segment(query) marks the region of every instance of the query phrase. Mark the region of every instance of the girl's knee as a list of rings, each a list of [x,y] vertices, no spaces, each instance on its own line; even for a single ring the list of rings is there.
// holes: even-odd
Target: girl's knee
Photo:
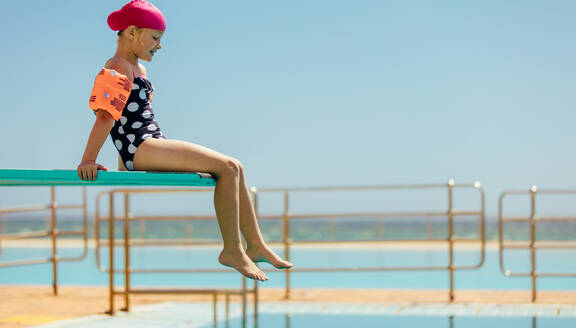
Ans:
[[[235,166],[238,170],[238,172],[240,175],[243,174],[243,169],[244,171],[242,163],[237,159],[233,158],[230,159],[234,162],[235,162]]]
[[[216,173],[220,176],[225,175],[236,177],[238,177],[241,175],[243,171],[242,164],[237,160],[233,158],[227,157],[221,160],[219,171],[219,172]]]

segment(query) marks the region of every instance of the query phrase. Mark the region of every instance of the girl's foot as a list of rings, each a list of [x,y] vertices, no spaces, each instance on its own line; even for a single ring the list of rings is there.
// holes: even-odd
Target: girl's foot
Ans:
[[[264,245],[260,247],[255,247],[251,246],[246,249],[246,255],[254,262],[266,262],[272,265],[278,269],[289,269],[293,267],[293,263],[286,261],[281,258],[270,249],[267,245]]]
[[[256,266],[244,252],[240,251],[222,251],[218,259],[221,264],[225,266],[231,267],[235,269],[245,276],[252,279],[262,281],[268,280],[267,276]]]

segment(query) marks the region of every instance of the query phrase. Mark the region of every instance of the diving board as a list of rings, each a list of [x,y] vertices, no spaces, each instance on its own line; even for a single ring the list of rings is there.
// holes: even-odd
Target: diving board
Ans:
[[[211,174],[195,172],[155,172],[133,171],[99,171],[96,180],[88,181],[80,179],[77,170],[53,169],[0,169],[0,187],[7,187],[11,186],[24,187],[49,186],[51,190],[51,201],[49,205],[32,207],[9,209],[0,209],[0,214],[21,212],[51,210],[51,225],[44,231],[38,231],[18,233],[0,233],[0,242],[4,239],[8,240],[43,237],[51,237],[52,245],[52,256],[48,258],[22,261],[9,264],[14,266],[52,262],[53,266],[53,285],[54,295],[58,295],[58,272],[57,265],[59,260],[79,260],[83,258],[62,258],[57,255],[57,236],[81,236],[84,243],[84,257],[87,252],[87,218],[86,195],[84,190],[84,200],[82,205],[58,205],[55,200],[55,190],[57,186],[154,186],[177,187],[213,187],[216,183],[215,179]],[[83,230],[71,231],[59,231],[57,227],[57,212],[59,208],[75,209],[83,209]],[[109,245],[114,245],[114,220],[109,220]],[[109,247],[111,253],[109,257],[111,272],[113,272],[114,247]],[[111,191],[110,217],[114,217],[113,200],[114,189]],[[125,197],[129,193],[124,189]],[[113,282],[113,273],[109,281]],[[129,225],[125,224],[124,230]]]
[[[97,179],[93,181],[86,181],[79,178],[77,170],[21,169],[0,169],[0,186],[70,186],[75,185],[90,186],[94,186],[98,185],[103,186],[215,186],[215,180],[209,173],[187,172],[154,172],[132,171],[98,171]]]

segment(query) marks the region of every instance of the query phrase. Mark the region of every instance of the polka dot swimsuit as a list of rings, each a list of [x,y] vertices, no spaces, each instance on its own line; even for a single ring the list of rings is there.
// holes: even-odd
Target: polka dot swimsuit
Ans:
[[[150,81],[142,77],[134,76],[132,90],[124,108],[120,119],[116,121],[110,133],[111,138],[119,153],[126,168],[131,171],[134,171],[133,163],[134,155],[139,145],[147,138],[157,138],[166,139],[160,130],[158,125],[155,120],[151,105],[151,95],[154,89]]]

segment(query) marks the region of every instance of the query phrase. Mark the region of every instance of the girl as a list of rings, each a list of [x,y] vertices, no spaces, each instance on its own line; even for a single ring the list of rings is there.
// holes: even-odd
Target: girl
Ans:
[[[90,99],[90,107],[95,113],[96,119],[80,164],[77,169],[79,177],[84,180],[96,180],[98,170],[109,170],[96,162],[97,156],[109,133],[120,155],[119,170],[154,171],[194,171],[211,173],[217,179],[214,197],[215,209],[224,245],[218,261],[223,265],[234,268],[247,277],[262,281],[269,279],[253,262],[267,262],[280,269],[290,269],[293,264],[280,258],[266,244],[261,234],[247,187],[242,166],[238,160],[201,146],[187,142],[165,139],[155,120],[150,103],[153,88],[146,76],[146,70],[139,60],[150,62],[157,51],[162,48],[161,41],[166,25],[163,15],[155,6],[144,0],[132,0],[121,9],[108,15],[108,24],[111,29],[118,32],[118,44],[116,54],[106,62],[105,67],[98,76]],[[241,232],[247,241],[247,250],[243,249],[240,237]]]

